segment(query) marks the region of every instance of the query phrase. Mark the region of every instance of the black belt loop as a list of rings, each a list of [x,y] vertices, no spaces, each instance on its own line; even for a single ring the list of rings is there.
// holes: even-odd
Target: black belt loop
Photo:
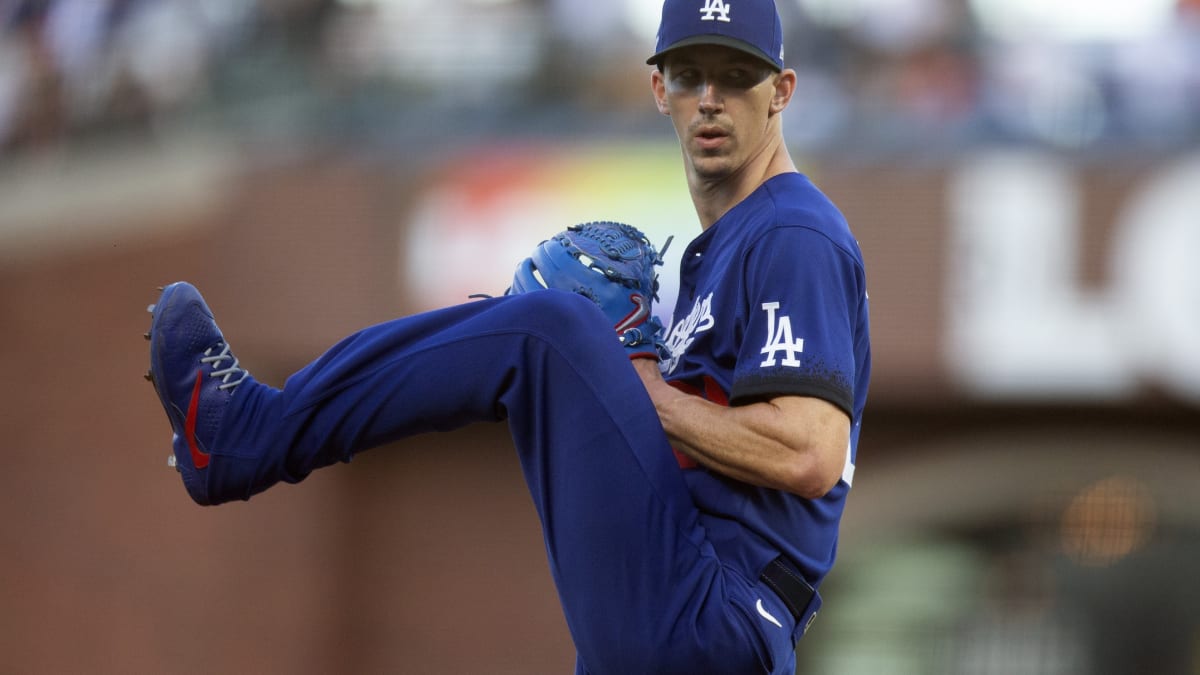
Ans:
[[[813,602],[818,597],[817,593],[785,556],[781,556],[769,562],[759,578],[777,593],[793,616],[799,626]],[[807,630],[807,625],[803,625],[803,629]],[[812,622],[810,617],[807,622]]]

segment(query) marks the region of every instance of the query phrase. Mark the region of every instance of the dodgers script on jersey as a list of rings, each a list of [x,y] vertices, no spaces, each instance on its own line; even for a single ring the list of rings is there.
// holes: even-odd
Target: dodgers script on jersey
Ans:
[[[781,552],[801,566],[812,582],[819,582],[831,567],[836,551],[838,525],[852,479],[870,369],[868,303],[864,267],[860,249],[841,213],[804,175],[792,173],[773,177],[696,238],[683,253],[677,306],[666,334],[670,355],[661,365],[665,378],[678,388],[723,405],[736,405],[787,394],[821,398],[843,409],[851,418],[851,436],[843,478],[829,494],[816,502],[778,491],[747,485],[702,468],[682,455],[677,456],[709,535],[722,556],[743,560],[746,569],[758,569]]]

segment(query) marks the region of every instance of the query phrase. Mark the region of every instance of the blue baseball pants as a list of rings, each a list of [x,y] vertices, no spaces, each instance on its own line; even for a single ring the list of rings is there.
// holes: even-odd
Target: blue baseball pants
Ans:
[[[743,570],[717,559],[650,399],[601,312],[585,297],[558,291],[543,291],[478,301],[380,324],[352,335],[288,379],[283,389],[244,383],[233,398],[217,438],[209,475],[211,492],[244,499],[278,481],[297,482],[318,467],[350,459],[355,453],[417,433],[450,430],[475,422],[507,420],[527,484],[542,525],[549,564],[577,652],[577,672],[595,675],[793,673],[797,626],[780,599],[758,580],[758,570]],[[756,613],[756,606],[776,617],[782,625],[773,625]]]

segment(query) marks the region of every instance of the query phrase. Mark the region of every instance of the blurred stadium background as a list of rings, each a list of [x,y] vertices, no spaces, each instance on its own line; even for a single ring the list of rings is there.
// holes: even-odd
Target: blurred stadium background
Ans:
[[[3,318],[0,507],[0,673],[565,673],[574,659],[505,429],[495,424],[408,442],[220,510],[193,507],[167,464],[169,429],[146,382],[145,309],[161,283],[187,278],[204,289],[245,366],[274,385],[349,331],[380,320],[504,289],[512,265],[542,237],[580,219],[622,219],[686,242],[696,231],[670,126],[653,111],[644,62],[656,27],[658,0],[0,0],[0,311]],[[1200,3],[1195,1],[781,0],[789,64],[800,71],[800,88],[784,126],[795,157],[844,209],[863,245],[871,281],[876,372],[838,564],[825,587],[826,608],[800,649],[800,672],[830,675],[1200,674],[1200,270]]]

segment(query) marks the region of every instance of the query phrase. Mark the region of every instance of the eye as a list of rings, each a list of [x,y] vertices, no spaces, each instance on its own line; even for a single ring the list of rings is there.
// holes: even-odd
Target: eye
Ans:
[[[692,68],[682,68],[675,71],[672,75],[672,79],[678,84],[682,86],[688,87],[696,85],[703,79],[698,69]]]
[[[754,87],[765,79],[766,73],[760,70],[741,67],[735,67],[724,71],[721,76],[721,82],[726,86],[739,89],[748,89]]]

